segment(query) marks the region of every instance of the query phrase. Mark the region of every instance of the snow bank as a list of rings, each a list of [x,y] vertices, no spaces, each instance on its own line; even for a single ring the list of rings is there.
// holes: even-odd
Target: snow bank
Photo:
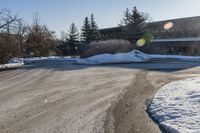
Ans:
[[[63,57],[54,56],[48,57],[41,57],[25,58],[21,59],[26,63],[30,63],[34,61],[47,60],[61,60],[70,62],[74,64],[78,64],[93,65],[103,64],[118,63],[123,63],[140,62],[144,62],[149,60],[149,56],[139,51],[135,50],[132,51],[127,53],[113,54],[102,54],[94,56],[84,59],[77,58]]]
[[[200,133],[200,77],[196,78],[195,78],[184,80],[173,82],[162,87],[160,91],[156,94],[149,108],[149,112],[154,119],[158,122],[158,124],[170,133]]]
[[[9,63],[1,65],[0,66],[0,70],[9,69],[13,68],[17,68],[23,66],[24,64],[23,60],[18,58],[14,58],[10,60]]]
[[[21,58],[21,60],[22,60],[26,63],[30,63],[34,61],[48,60],[70,60],[74,58],[66,57],[54,56],[50,56],[48,57],[35,57],[25,58]]]
[[[76,64],[91,65],[107,64],[124,63],[144,62],[146,62],[150,60],[164,60],[169,59],[177,61],[200,61],[200,56],[188,56],[170,55],[162,55],[146,54],[141,52],[137,50],[133,50],[133,51],[127,53],[111,54],[102,54],[94,56],[84,59],[67,57],[52,56],[46,57],[38,57],[24,58],[18,59],[20,58],[15,58],[11,61],[13,61],[16,63],[21,63],[21,61],[26,63],[30,63],[34,61],[49,60],[54,61],[58,60],[63,61],[65,61],[72,64]]]
[[[191,61],[189,62],[196,61],[200,61],[200,56],[190,56],[172,55],[164,55],[146,54],[141,52],[137,50],[133,50],[133,51],[127,53],[113,54],[104,54],[93,56],[85,59],[80,60],[82,62],[94,64],[101,64],[118,63],[125,63],[142,62],[146,62],[152,60],[166,60],[183,61]],[[79,60],[78,60],[76,60],[78,64]]]
[[[103,54],[90,57],[85,59],[87,61],[97,64],[102,64],[117,63],[124,63],[139,62],[144,62],[149,60],[149,57],[145,54],[139,51],[135,50],[132,51],[127,53],[111,54]]]

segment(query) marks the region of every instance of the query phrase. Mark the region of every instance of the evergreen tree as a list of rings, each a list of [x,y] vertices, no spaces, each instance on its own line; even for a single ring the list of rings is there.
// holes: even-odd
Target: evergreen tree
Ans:
[[[79,40],[79,35],[77,27],[76,28],[75,23],[72,23],[70,27],[70,30],[68,32],[68,39],[67,39],[69,44],[72,55],[75,56],[75,53],[77,49],[77,44]]]
[[[86,43],[88,43],[92,41],[99,40],[100,38],[100,34],[99,29],[97,25],[97,24],[94,19],[94,15],[92,13],[89,21],[88,17],[85,18],[83,26],[81,30],[82,30],[81,39]]]
[[[124,10],[124,15],[119,25],[120,26],[127,26],[130,22],[130,18],[131,14],[129,9],[127,7],[125,12]]]
[[[135,34],[141,34],[143,32],[146,22],[147,18],[144,14],[144,13],[139,12],[137,8],[135,6],[130,16],[130,21],[128,26],[131,31]]]
[[[90,22],[90,27],[91,25],[90,32],[90,41],[92,41],[100,39],[100,34],[99,29],[94,19],[94,15],[92,14],[91,13]]]
[[[81,30],[82,31],[81,35],[81,39],[85,42],[87,43],[90,42],[91,38],[90,40],[90,32],[91,28],[90,23],[88,17],[86,17],[84,21],[83,26]]]
[[[132,41],[133,37],[137,38],[136,39],[140,36],[142,36],[143,32],[145,31],[146,21],[148,18],[149,17],[142,12],[139,12],[137,8],[135,6],[132,11],[131,9],[131,13],[130,11],[127,7],[126,11],[124,12],[124,16],[122,20],[121,21],[120,27],[121,26],[124,33],[123,32],[123,36],[126,37],[124,38]]]

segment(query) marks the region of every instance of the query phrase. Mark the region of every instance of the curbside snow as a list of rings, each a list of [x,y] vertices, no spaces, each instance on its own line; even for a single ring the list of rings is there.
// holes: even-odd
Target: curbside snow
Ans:
[[[159,125],[169,133],[200,133],[200,77],[196,77],[198,78],[193,78],[185,80],[178,81],[170,83],[162,87],[155,96],[148,110],[153,119],[156,120]]]

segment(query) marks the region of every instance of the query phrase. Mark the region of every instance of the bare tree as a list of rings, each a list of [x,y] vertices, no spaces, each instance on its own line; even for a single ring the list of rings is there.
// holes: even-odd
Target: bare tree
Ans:
[[[40,18],[38,13],[35,13],[34,16],[33,20],[33,24],[29,27],[27,37],[27,52],[32,56],[48,56],[52,51],[55,38],[54,34],[55,32],[50,31],[45,24],[41,24]]]
[[[12,14],[10,10],[6,9],[1,9],[0,12],[0,29],[4,28],[10,25],[11,24],[15,23],[21,20],[21,18],[17,18],[19,17],[15,14],[15,15]]]
[[[6,9],[1,9],[0,12],[0,63],[5,63],[10,59],[16,56],[19,56],[21,52],[21,48],[20,37],[18,34],[19,22],[23,20],[16,15],[13,15],[10,10]]]

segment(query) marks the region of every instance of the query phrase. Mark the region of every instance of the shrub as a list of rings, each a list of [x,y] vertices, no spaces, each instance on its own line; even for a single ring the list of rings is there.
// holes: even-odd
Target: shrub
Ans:
[[[112,40],[98,41],[91,42],[82,54],[81,56],[82,58],[86,58],[92,56],[100,54],[109,53],[109,54],[122,53],[131,51],[133,48],[133,46],[129,41],[125,40],[117,39]]]
[[[9,37],[3,36],[1,33],[0,42],[0,64],[2,64],[7,63],[10,59],[14,57],[19,56],[20,52],[20,48],[18,42],[15,37]]]

